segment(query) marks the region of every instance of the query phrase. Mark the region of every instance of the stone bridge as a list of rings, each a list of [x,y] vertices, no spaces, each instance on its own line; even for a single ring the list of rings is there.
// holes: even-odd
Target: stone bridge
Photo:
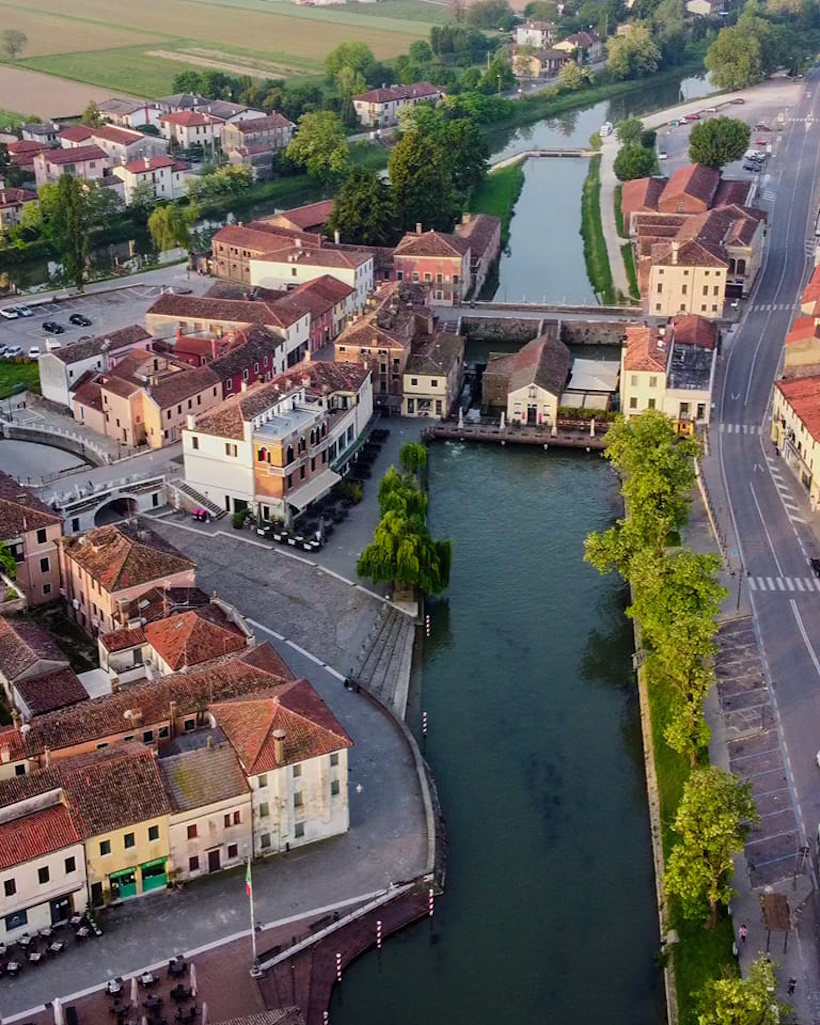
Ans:
[[[155,509],[165,504],[165,475],[146,477],[136,475],[98,484],[89,481],[85,488],[77,482],[70,491],[62,492],[55,490],[41,494],[42,499],[64,517],[64,534],[73,534]]]

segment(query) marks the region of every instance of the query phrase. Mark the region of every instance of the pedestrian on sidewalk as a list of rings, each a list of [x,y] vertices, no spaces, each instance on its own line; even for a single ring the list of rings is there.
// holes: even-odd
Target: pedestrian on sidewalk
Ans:
[[[745,944],[747,939],[748,931],[747,927],[745,923],[742,923],[739,929],[739,935],[741,943]]]
[[[797,982],[796,978],[790,977],[788,981],[788,985],[787,990],[788,995],[792,995],[795,990]]]

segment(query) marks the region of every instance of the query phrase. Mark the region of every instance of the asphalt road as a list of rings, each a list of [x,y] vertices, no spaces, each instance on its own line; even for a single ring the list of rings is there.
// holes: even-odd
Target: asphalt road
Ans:
[[[782,876],[790,873],[795,853],[791,847],[810,842],[814,855],[818,854],[814,840],[820,816],[820,770],[815,760],[820,741],[820,594],[814,587],[806,558],[820,553],[819,545],[808,523],[811,517],[804,492],[769,440],[772,382],[779,370],[783,344],[811,266],[808,247],[817,211],[817,184],[820,167],[820,72],[814,72],[805,82],[777,146],[760,199],[771,215],[765,264],[742,319],[725,343],[716,386],[716,412],[711,430],[712,455],[705,461],[711,492],[719,492],[718,517],[727,529],[730,561],[744,569],[744,595],[753,609],[776,717],[798,833],[786,830],[761,857],[776,878],[775,861],[782,861]]]

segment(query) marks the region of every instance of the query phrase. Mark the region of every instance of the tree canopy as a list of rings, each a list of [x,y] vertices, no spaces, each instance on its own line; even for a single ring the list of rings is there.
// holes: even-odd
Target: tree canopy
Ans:
[[[148,218],[148,228],[155,246],[161,252],[181,247],[186,247],[189,241],[188,228],[183,214],[179,207],[169,204],[155,208]]]
[[[691,129],[689,151],[689,156],[692,163],[700,163],[719,170],[725,165],[741,158],[749,145],[751,134],[750,126],[738,119],[721,116],[698,123]]]
[[[327,225],[330,232],[338,231],[343,242],[354,244],[386,246],[396,244],[398,231],[395,208],[390,185],[372,170],[358,166],[353,168],[343,183],[336,197],[333,209]]]
[[[349,68],[353,73],[359,72],[366,82],[370,82],[377,63],[372,51],[366,44],[356,41],[342,43],[328,54],[325,60],[325,69],[329,79],[334,79],[345,68]]]
[[[615,132],[618,139],[622,146],[633,145],[640,145],[644,127],[643,123],[639,117],[630,117],[616,125]]]
[[[722,978],[709,980],[699,995],[700,1008],[697,1019],[698,1025],[777,1025],[788,1020],[792,1010],[790,1006],[781,1002],[777,996],[778,985],[774,970],[775,964],[761,953],[752,963],[744,978],[737,973],[725,974]]]
[[[26,46],[28,41],[26,35],[23,31],[15,29],[5,29],[0,34],[0,51],[8,58],[13,60],[20,56]]]
[[[608,65],[614,80],[643,78],[657,71],[661,60],[661,51],[653,36],[651,27],[646,22],[636,22],[628,34],[621,36],[613,36],[608,41]]]
[[[286,152],[289,159],[296,164],[305,168],[310,176],[321,182],[331,182],[343,176],[349,165],[349,145],[339,117],[331,111],[317,111],[304,114],[299,118],[297,129]]]
[[[613,162],[613,169],[618,180],[622,182],[649,176],[657,169],[657,157],[653,150],[645,148],[639,144],[629,144],[621,147]]]
[[[509,32],[516,22],[516,18],[507,0],[477,0],[468,9],[466,19],[467,24],[477,28],[492,29]]]
[[[730,882],[733,871],[733,857],[743,851],[748,825],[759,821],[751,794],[750,784],[741,782],[736,776],[716,766],[694,770],[684,785],[682,798],[672,827],[680,838],[667,861],[664,880],[667,891],[680,898],[686,918],[707,918],[713,927],[716,922],[719,905],[727,906],[734,894]]]
[[[40,208],[43,235],[59,252],[66,277],[73,282],[78,291],[82,291],[86,278],[92,233],[104,225],[109,217],[122,207],[122,201],[110,189],[90,185],[81,179],[65,173],[56,184],[42,186],[39,191]]]

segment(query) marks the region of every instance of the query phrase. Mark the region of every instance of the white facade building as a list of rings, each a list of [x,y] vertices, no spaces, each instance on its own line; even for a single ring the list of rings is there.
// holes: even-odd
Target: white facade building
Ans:
[[[355,309],[363,309],[374,286],[374,263],[372,255],[364,252],[321,249],[309,249],[296,246],[289,249],[250,259],[250,286],[274,289],[292,288],[327,274],[355,289]]]

